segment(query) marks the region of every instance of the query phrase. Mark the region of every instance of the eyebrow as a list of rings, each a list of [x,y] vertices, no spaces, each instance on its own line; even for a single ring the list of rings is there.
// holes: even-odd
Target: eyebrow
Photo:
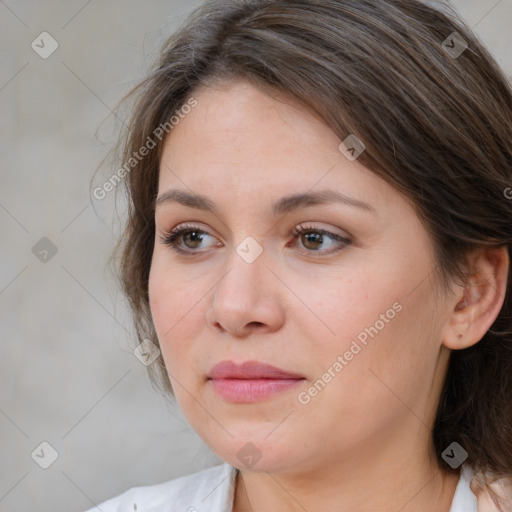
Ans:
[[[271,207],[271,211],[274,216],[283,215],[299,209],[314,206],[323,205],[335,202],[359,208],[372,214],[378,216],[376,209],[370,204],[337,191],[327,189],[319,191],[299,193],[285,196],[273,203]],[[155,206],[167,202],[175,202],[188,207],[209,212],[219,215],[217,205],[206,196],[175,189],[171,189],[158,196],[155,202]]]

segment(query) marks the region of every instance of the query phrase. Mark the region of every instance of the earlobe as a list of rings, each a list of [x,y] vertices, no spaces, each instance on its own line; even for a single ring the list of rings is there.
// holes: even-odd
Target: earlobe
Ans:
[[[449,305],[453,304],[452,312],[445,327],[443,342],[446,347],[454,350],[458,350],[470,347],[480,341],[498,316],[505,298],[509,266],[509,256],[506,246],[496,249],[480,249],[474,253],[470,265],[471,273],[463,289],[462,296],[460,292]]]
[[[467,336],[471,320],[471,313],[470,306],[465,298],[462,298],[456,305],[446,329],[443,341],[444,345],[451,349],[456,350],[467,348],[469,339]]]

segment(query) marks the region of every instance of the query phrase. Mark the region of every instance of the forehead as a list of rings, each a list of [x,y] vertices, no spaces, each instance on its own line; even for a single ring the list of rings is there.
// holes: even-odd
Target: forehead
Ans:
[[[174,127],[165,141],[164,154],[169,145],[175,149],[177,145],[183,143],[183,138],[193,137],[196,144],[203,154],[217,150],[222,153],[237,151],[247,157],[252,151],[259,149],[264,153],[268,153],[265,148],[297,150],[300,145],[324,151],[330,144],[334,150],[337,146],[337,137],[316,114],[290,96],[275,92],[271,96],[247,82],[239,81],[232,81],[209,87],[202,87],[192,95],[198,105]]]
[[[165,171],[166,166],[186,169],[189,176],[196,172],[203,173],[210,168],[218,179],[229,171],[237,171],[233,177],[244,175],[248,169],[260,171],[250,173],[252,177],[265,174],[272,169],[289,172],[283,175],[288,179],[299,179],[303,158],[307,155],[308,166],[314,160],[319,168],[328,168],[340,155],[337,149],[339,139],[327,126],[292,99],[281,95],[276,98],[271,97],[255,87],[245,82],[237,81],[197,90],[192,96],[198,103],[170,132],[164,141],[161,170]]]
[[[350,162],[339,150],[340,139],[319,117],[290,97],[280,94],[274,97],[245,82],[237,81],[199,89],[191,95],[198,103],[172,130],[165,140],[160,166],[159,194],[172,187],[195,192],[217,198],[221,202],[240,204],[249,197],[268,203],[272,196],[276,199],[288,194],[329,189],[374,203],[378,211],[378,204],[389,200],[396,192],[379,177],[356,161]]]

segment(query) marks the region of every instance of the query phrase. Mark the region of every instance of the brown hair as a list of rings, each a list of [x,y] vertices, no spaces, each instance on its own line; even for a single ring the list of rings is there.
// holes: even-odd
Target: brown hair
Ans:
[[[131,118],[120,138],[120,159],[125,164],[151,137],[157,144],[141,161],[132,161],[125,178],[128,201],[128,219],[117,249],[120,282],[133,312],[138,340],[149,339],[158,346],[148,301],[148,281],[155,233],[154,210],[162,145],[154,131],[171,119],[201,85],[240,77],[265,91],[287,93],[318,114],[342,140],[354,133],[367,147],[358,160],[410,199],[431,237],[436,255],[436,277],[446,290],[453,276],[464,282],[467,277],[461,266],[469,252],[477,248],[506,246],[509,253],[512,241],[512,202],[504,193],[512,184],[512,90],[504,74],[486,48],[449,6],[409,0],[211,0],[192,13],[182,28],[166,41],[152,70],[121,102],[137,93]],[[498,317],[483,339],[468,349],[452,351],[432,433],[440,467],[450,470],[440,453],[455,440],[468,452],[467,464],[478,470],[492,472],[498,477],[512,476],[512,401],[511,276],[509,272],[505,301]],[[161,357],[150,368],[151,379],[172,395],[170,383]],[[469,46],[458,56],[448,51],[456,44],[463,40]]]

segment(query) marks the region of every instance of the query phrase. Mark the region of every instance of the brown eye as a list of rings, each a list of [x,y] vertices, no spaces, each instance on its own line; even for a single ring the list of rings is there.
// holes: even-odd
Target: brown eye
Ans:
[[[195,249],[199,245],[202,240],[202,238],[198,231],[187,231],[182,234],[182,239],[187,247],[190,248]],[[187,243],[187,240],[190,240],[191,244]]]
[[[179,226],[168,233],[159,237],[162,244],[171,246],[173,250],[181,254],[191,254],[198,253],[197,249],[198,249],[206,236],[210,236],[207,232],[195,226],[184,225],[186,226]]]
[[[339,235],[314,226],[308,227],[301,226],[295,228],[292,232],[296,237],[301,237],[302,243],[308,252],[313,252],[326,253],[328,254],[342,250],[345,246],[351,244],[350,240]],[[343,246],[333,250],[322,251],[318,250],[325,241],[331,239],[339,244]]]

